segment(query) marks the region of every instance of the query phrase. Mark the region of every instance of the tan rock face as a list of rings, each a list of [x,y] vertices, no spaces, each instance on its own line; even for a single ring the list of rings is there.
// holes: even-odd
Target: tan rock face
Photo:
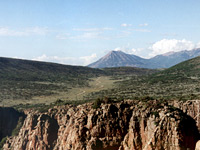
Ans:
[[[156,109],[147,108],[146,111],[141,111],[140,113],[134,112],[130,121],[129,126],[129,132],[125,137],[122,143],[121,149],[150,150],[163,150],[167,149],[171,150],[188,149],[194,150],[198,137],[198,131],[195,125],[195,121],[190,117],[185,114],[180,110],[176,109],[172,107],[168,107],[162,108],[162,106],[156,110]]]
[[[36,149],[46,150],[53,149],[54,146],[57,139],[57,134],[59,126],[58,127],[57,120],[49,116],[50,115],[42,114],[38,115],[28,114],[28,115],[21,130],[20,131],[19,135],[16,137],[11,138],[8,143],[5,144],[5,149],[9,149],[18,150],[26,149],[33,150],[33,149],[38,150]],[[14,140],[14,144],[13,142]]]
[[[166,106],[158,104],[154,101],[144,103],[136,101],[126,101],[121,103],[109,104],[102,104],[100,108],[96,109],[92,109],[92,103],[81,105],[74,107],[69,105],[57,107],[50,109],[48,113],[28,113],[23,126],[18,136],[9,138],[4,146],[4,149],[23,150],[103,150],[156,150],[160,150],[164,149],[175,150],[189,149],[191,150],[195,149],[196,142],[199,140],[199,136],[195,121],[189,116],[184,113],[179,109],[170,106]]]
[[[200,139],[196,144],[195,150],[200,150]]]

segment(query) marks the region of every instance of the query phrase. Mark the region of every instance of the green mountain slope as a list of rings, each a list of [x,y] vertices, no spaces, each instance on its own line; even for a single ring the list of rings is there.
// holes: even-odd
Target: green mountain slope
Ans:
[[[15,59],[5,58],[0,58],[0,75],[1,79],[6,80],[4,79],[13,80],[36,81],[57,81],[70,80],[73,78],[87,78],[98,74],[102,74],[104,72],[98,69],[93,69],[86,67],[64,65],[53,63],[42,62],[26,60]]]
[[[129,77],[149,74],[155,72],[155,70],[143,69],[134,68],[130,67],[125,67],[101,69],[96,69],[87,67],[75,66],[64,65],[53,63],[42,62],[26,60],[14,59],[0,57],[0,101],[13,101],[9,103],[15,103],[16,100],[22,100],[22,104],[26,99],[28,103],[28,101],[33,100],[37,102],[41,98],[58,95],[62,92],[62,97],[68,96],[68,91],[72,89],[88,87],[90,86],[90,82],[95,78],[102,76],[117,77],[115,80]],[[79,95],[86,92],[82,91]]]
[[[86,67],[63,65],[52,63],[41,62],[25,60],[5,58],[0,58],[0,100],[11,99],[9,100],[22,99],[30,99],[35,96],[46,95],[51,95],[55,94],[59,91],[68,91],[69,88],[80,86],[87,86],[89,78],[104,74],[102,70],[97,69],[93,69]]]
[[[154,83],[161,82],[165,83],[170,82],[190,82],[188,83],[193,82],[199,79],[200,75],[200,57],[196,57],[196,58],[191,59],[178,64],[170,68],[158,73],[151,76],[146,80],[150,80],[149,81]]]
[[[115,76],[120,75],[133,75],[138,76],[147,75],[157,72],[159,72],[159,70],[153,69],[137,68],[135,67],[117,67],[115,68],[105,68],[103,69],[107,74]]]
[[[191,59],[176,65],[170,68],[153,74],[145,77],[133,77],[129,79],[119,82],[117,88],[111,89],[113,90],[102,91],[98,93],[95,94],[97,95],[103,93],[108,96],[111,97],[118,99],[121,98],[133,99],[142,97],[147,96],[158,98],[175,99],[194,99],[200,97],[200,57],[196,57],[196,58]]]

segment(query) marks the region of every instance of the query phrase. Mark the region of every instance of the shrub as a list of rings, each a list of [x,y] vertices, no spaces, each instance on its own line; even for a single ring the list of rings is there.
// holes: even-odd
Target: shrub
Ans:
[[[100,108],[102,102],[103,101],[99,98],[95,100],[93,106],[94,109]]]
[[[140,98],[142,99],[140,100],[145,101],[154,100],[154,98],[149,96],[144,96]]]
[[[55,105],[64,105],[64,101],[60,99],[57,99],[54,104]]]
[[[155,111],[150,113],[155,116],[155,118],[159,117],[159,112]]]
[[[8,137],[7,136],[3,138],[2,139],[0,142],[0,150],[3,150],[3,146],[5,143]]]
[[[104,103],[107,104],[112,103],[114,101],[109,97],[104,97]]]
[[[19,135],[18,134],[23,124],[24,120],[24,118],[23,117],[19,117],[19,119],[16,127],[15,128],[14,130],[13,128],[12,135],[13,136]]]

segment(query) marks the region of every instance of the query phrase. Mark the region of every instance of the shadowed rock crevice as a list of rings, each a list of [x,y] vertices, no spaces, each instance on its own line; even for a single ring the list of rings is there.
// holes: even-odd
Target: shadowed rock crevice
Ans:
[[[48,149],[50,150],[54,148],[53,147],[56,145],[56,141],[58,137],[58,131],[59,127],[58,123],[56,119],[53,118],[55,117],[51,117],[47,115],[43,115],[41,118],[41,120],[44,120],[46,122],[45,125],[45,129],[43,129],[44,135],[48,134],[47,137],[47,145],[49,145]],[[47,125],[48,127],[47,129],[46,127]]]
[[[3,138],[7,136],[9,136],[13,133],[12,132],[16,127],[18,123],[18,121],[20,117],[25,118],[25,115],[24,114],[19,112],[12,108],[0,107],[0,142],[2,139]],[[23,120],[24,119],[20,120],[23,121]]]
[[[197,142],[200,138],[199,132],[197,127],[195,128],[193,128],[197,125],[196,124],[195,120],[189,116],[185,117],[182,117],[180,121],[180,123],[178,127],[179,129],[180,127],[181,132],[179,133],[183,138],[184,139],[180,140],[181,149],[186,150],[189,148],[192,150],[193,148],[194,150]]]

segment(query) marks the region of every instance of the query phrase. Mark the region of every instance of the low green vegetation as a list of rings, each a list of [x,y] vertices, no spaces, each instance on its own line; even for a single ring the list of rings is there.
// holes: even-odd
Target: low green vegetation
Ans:
[[[3,145],[5,144],[8,137],[6,137],[2,138],[2,140],[0,142],[0,150],[3,150]]]
[[[93,93],[92,96],[97,97],[101,97],[101,95],[107,95],[112,98],[115,99],[119,99],[122,97],[125,99],[138,99],[140,100],[145,96],[151,97],[155,99],[162,99],[166,100],[171,99],[183,100],[194,99],[199,99],[200,97],[200,87],[199,89],[200,81],[200,57],[197,57],[174,66],[168,69],[155,73],[145,76],[133,76],[128,79],[127,79],[117,82],[117,86],[115,88],[107,90],[103,90],[99,92]]]
[[[1,106],[7,106],[20,105],[20,104],[29,106],[30,105],[36,105],[38,104],[43,105],[48,105],[54,102],[58,99],[62,99],[64,101],[81,101],[79,100],[89,101],[97,99],[90,96],[99,91],[111,89],[115,87],[117,81],[121,81],[125,79],[129,79],[136,76],[145,75],[156,72],[157,70],[146,69],[142,69],[130,67],[107,68],[105,69],[95,69],[86,67],[74,66],[63,65],[52,63],[41,62],[24,60],[4,58],[0,58],[0,100]]]
[[[14,128],[11,135],[14,136],[18,135],[19,132],[22,126],[24,121],[24,117],[22,115],[21,118],[20,116],[16,127],[15,126],[15,130]]]
[[[119,101],[125,99],[129,99],[147,101],[154,99],[163,100],[175,99],[184,101],[190,99],[200,99],[200,57],[197,57],[174,66],[168,69],[160,70],[143,69],[130,67],[107,68],[103,69],[95,69],[84,67],[80,67],[70,66],[48,63],[7,59],[3,60],[0,59],[0,78],[0,100],[2,105],[7,105],[11,106],[15,105],[16,108],[31,108],[35,107],[40,109],[40,111],[44,111],[50,107],[55,106],[53,105],[70,104],[77,105],[86,102],[94,101],[98,99],[102,99],[106,96],[115,101]],[[98,103],[94,108],[98,108],[100,103]],[[61,101],[55,101],[59,99]],[[5,66],[6,63],[7,69]]]
[[[100,108],[102,101],[100,98],[98,98],[94,101],[93,108],[95,109]]]
[[[92,101],[84,100],[79,100],[75,101],[71,100],[63,100],[60,99],[56,100],[56,101],[49,104],[42,103],[34,104],[23,104],[13,105],[13,109],[14,108],[19,111],[27,110],[29,109],[33,109],[40,112],[47,112],[49,109],[54,107],[55,106],[70,105],[76,106],[82,104],[89,102],[90,102]]]

